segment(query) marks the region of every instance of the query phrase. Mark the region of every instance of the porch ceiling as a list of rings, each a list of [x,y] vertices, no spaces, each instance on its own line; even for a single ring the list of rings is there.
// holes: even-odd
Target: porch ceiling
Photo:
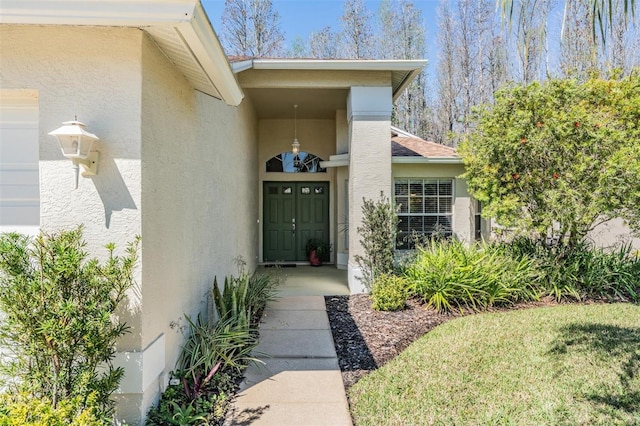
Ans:
[[[251,100],[260,119],[293,118],[294,112],[293,105],[298,105],[297,118],[302,119],[335,119],[335,110],[346,110],[348,89],[298,89],[264,88],[254,88],[252,89],[244,89],[245,95]]]

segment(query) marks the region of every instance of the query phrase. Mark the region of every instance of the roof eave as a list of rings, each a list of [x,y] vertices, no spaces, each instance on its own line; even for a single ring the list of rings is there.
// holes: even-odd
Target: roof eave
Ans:
[[[193,57],[218,93],[206,93],[212,96],[221,97],[228,105],[235,106],[239,105],[244,96],[237,82],[218,39],[199,0],[162,0],[158,1],[140,0],[129,0],[125,2],[118,0],[43,0],[35,1],[13,0],[3,0],[2,8],[0,12],[0,24],[73,25],[128,27],[144,29],[155,27],[171,27],[180,32],[187,45],[187,54]]]
[[[397,99],[403,91],[424,68],[427,64],[427,60],[362,60],[326,59],[252,59],[254,60],[241,62],[233,71],[237,73],[248,69],[263,70],[309,70],[332,71],[388,71],[400,77],[400,83],[393,85],[392,90],[393,102]]]

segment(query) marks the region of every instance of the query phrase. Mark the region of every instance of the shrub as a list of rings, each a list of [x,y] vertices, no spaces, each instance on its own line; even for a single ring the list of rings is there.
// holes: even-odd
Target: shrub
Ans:
[[[222,368],[233,368],[240,370],[250,360],[254,360],[249,355],[257,343],[257,336],[252,331],[247,324],[236,322],[234,318],[220,319],[212,328],[198,316],[195,322],[186,316],[189,326],[189,333],[183,346],[177,365],[178,374],[182,380],[185,393],[192,400],[207,390],[207,386],[212,380],[215,374]]]
[[[356,255],[355,259],[361,269],[363,284],[367,290],[371,290],[372,283],[378,274],[388,274],[393,271],[394,263],[394,255],[398,224],[397,207],[386,198],[382,197],[377,201],[363,199],[362,216],[362,226],[357,227],[357,231],[361,237],[360,242],[364,251],[364,256]]]
[[[586,297],[591,297],[630,301],[638,301],[640,294],[640,258],[634,255],[630,245],[621,245],[611,250],[595,247],[585,242],[578,243],[573,248],[562,245],[548,247],[543,242],[523,237],[515,239],[506,246],[513,256],[517,258],[524,256],[535,259],[537,270],[539,286],[544,293],[552,296],[559,300],[568,298],[579,300]]]
[[[91,402],[87,404],[86,400],[95,400],[97,394],[93,392],[86,397],[77,396],[73,398],[60,401],[55,408],[47,398],[34,398],[31,394],[23,393],[11,395],[6,394],[0,395],[0,425],[7,426],[95,426],[109,424],[100,414]]]
[[[534,270],[532,261],[525,257],[514,259],[497,246],[475,245],[468,247],[457,241],[435,242],[419,249],[415,260],[405,268],[405,273],[411,292],[439,311],[450,310],[455,306],[460,309],[466,308],[476,310],[490,306],[507,304],[522,300],[529,300],[537,298],[534,283]]]
[[[157,407],[152,408],[149,413],[147,419],[147,425],[156,425],[160,426],[169,425],[181,426],[186,425],[216,425],[220,424],[224,418],[230,402],[227,392],[231,392],[234,388],[230,387],[225,390],[219,389],[214,393],[209,393],[200,395],[194,400],[189,399],[181,386],[169,386],[162,396]],[[232,377],[227,373],[223,372],[216,377]]]
[[[396,311],[404,308],[408,295],[405,279],[394,275],[383,274],[376,277],[376,278],[372,287],[372,292],[371,296],[373,304],[373,308],[380,311]]]
[[[264,308],[267,302],[275,297],[278,281],[273,275],[263,274],[246,274],[241,267],[239,277],[227,277],[221,290],[215,277],[212,290],[215,312],[209,312],[209,321],[203,321],[199,315],[195,321],[185,315],[188,325],[188,329],[174,375],[181,380],[181,386],[171,386],[164,393],[157,407],[152,408],[148,415],[148,423],[154,425],[221,424],[229,404],[228,395],[232,394],[242,370],[250,361],[258,361],[250,355],[258,342],[257,330],[253,326],[257,316]]]
[[[9,353],[1,359],[4,377],[10,379],[3,386],[15,394],[26,393],[36,401],[48,401],[54,411],[69,404],[81,412],[86,409],[95,408],[98,417],[107,419],[113,413],[113,403],[109,397],[116,388],[124,372],[122,368],[114,368],[111,363],[115,352],[115,343],[129,328],[113,314],[133,282],[132,276],[137,257],[138,238],[128,246],[125,258],[114,256],[114,244],[107,245],[109,256],[105,264],[100,264],[96,259],[86,260],[85,243],[82,239],[82,226],[74,230],[51,234],[42,233],[34,239],[14,233],[0,235],[0,310],[5,314],[0,326],[0,345]]]

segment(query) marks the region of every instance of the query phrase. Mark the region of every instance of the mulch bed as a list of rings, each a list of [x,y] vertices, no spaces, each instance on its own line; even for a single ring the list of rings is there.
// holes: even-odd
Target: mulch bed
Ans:
[[[347,389],[358,381],[363,376],[387,363],[405,349],[413,342],[437,326],[449,320],[463,315],[459,313],[438,313],[415,300],[409,300],[405,309],[397,312],[380,312],[373,309],[370,297],[364,293],[350,296],[326,296],[325,301],[329,320],[344,384]],[[552,298],[541,301],[520,304],[506,308],[493,308],[489,311],[498,311],[558,305]]]

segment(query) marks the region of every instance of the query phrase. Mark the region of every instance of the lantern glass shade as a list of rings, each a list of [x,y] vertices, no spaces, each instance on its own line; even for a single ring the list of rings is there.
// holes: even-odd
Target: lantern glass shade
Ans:
[[[291,151],[294,156],[298,155],[300,148],[300,144],[296,138],[292,144],[292,148]]]
[[[73,159],[87,159],[91,150],[93,143],[99,139],[97,136],[85,130],[86,124],[74,120],[74,121],[63,122],[63,126],[49,133],[57,139],[63,154],[66,158]]]

